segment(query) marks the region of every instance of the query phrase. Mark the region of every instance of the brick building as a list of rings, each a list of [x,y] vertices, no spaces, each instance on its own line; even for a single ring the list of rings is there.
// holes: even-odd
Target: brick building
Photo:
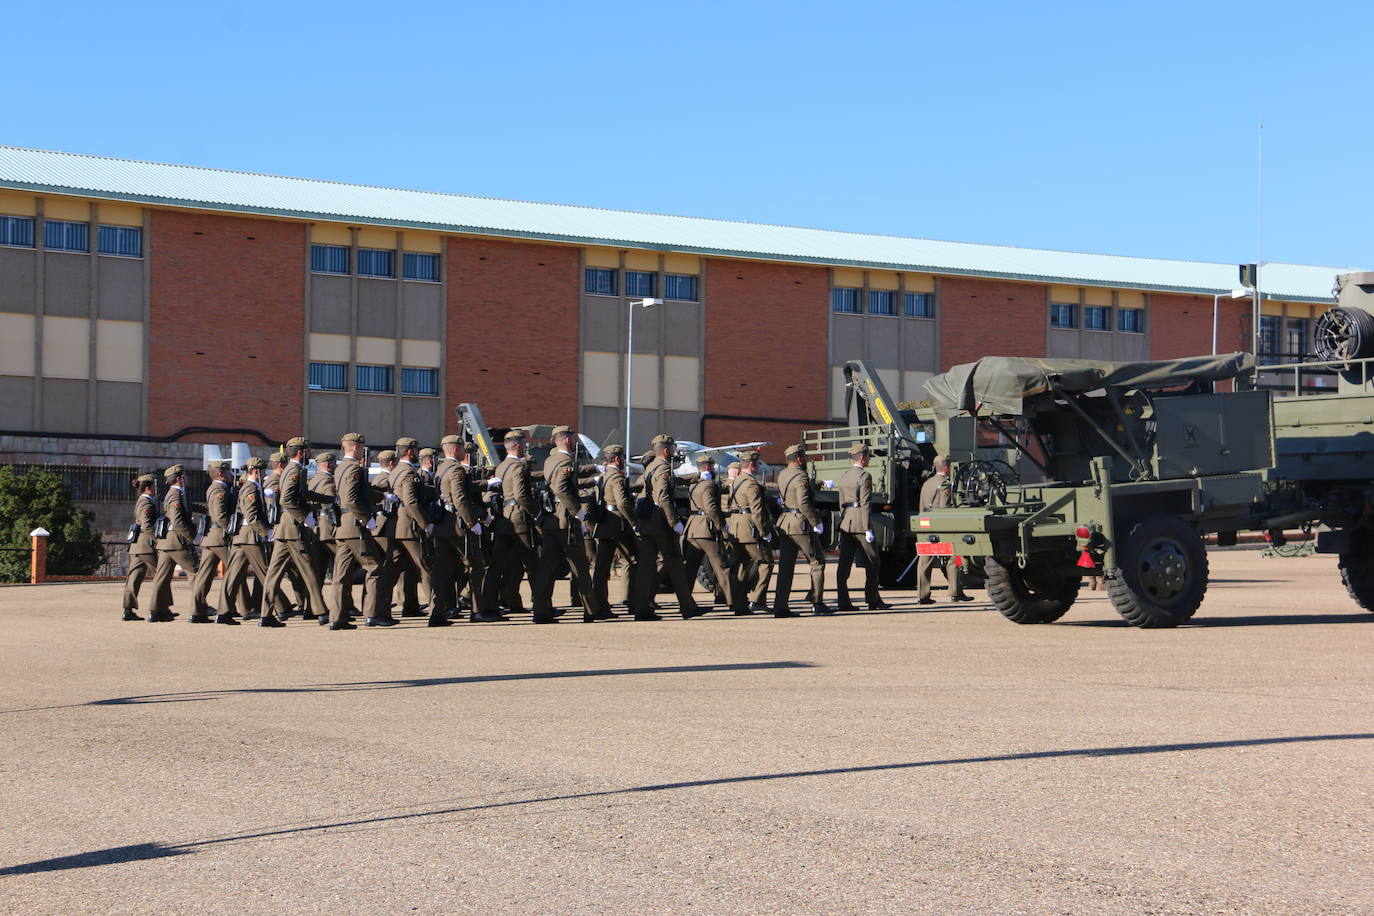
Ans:
[[[1251,302],[1230,299],[1236,266],[931,241],[457,196],[0,147],[0,455],[20,437],[276,443],[302,432],[319,444],[355,429],[380,443],[405,433],[432,443],[454,427],[453,404],[476,400],[493,425],[572,422],[598,441],[624,428],[627,324],[632,301],[662,298],[662,305],[634,308],[633,396],[635,448],[659,430],[708,443],[763,438],[782,445],[842,414],[840,366],[851,357],[871,360],[898,399],[918,400],[931,373],[990,354],[1156,359],[1211,351],[1214,296],[1220,294],[1216,344],[1222,352],[1249,348]],[[1312,319],[1329,305],[1335,268],[1268,263],[1263,269],[1265,346],[1274,352],[1305,353]]]

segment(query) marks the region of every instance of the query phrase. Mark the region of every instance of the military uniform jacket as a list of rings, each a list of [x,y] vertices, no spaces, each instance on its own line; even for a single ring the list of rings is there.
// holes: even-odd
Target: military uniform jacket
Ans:
[[[952,491],[948,475],[937,473],[928,478],[922,486],[920,499],[922,512],[932,509],[948,507],[952,500]]]
[[[730,490],[728,503],[732,515],[731,536],[741,543],[757,543],[772,534],[773,526],[766,506],[763,487],[754,475],[742,473],[733,483]]]
[[[785,535],[805,534],[821,522],[820,516],[815,509],[813,483],[809,475],[798,467],[788,466],[779,472],[777,481],[783,508],[778,527]]]
[[[245,479],[240,487],[237,503],[237,510],[241,517],[242,523],[239,532],[234,538],[233,543],[240,546],[247,545],[256,545],[260,539],[265,539],[270,533],[266,520],[266,500],[259,485],[251,479]]]
[[[180,550],[193,545],[195,533],[190,506],[182,488],[173,487],[168,490],[163,502],[163,514],[169,521],[168,534],[156,544],[160,550]]]
[[[481,520],[480,504],[475,498],[468,481],[469,467],[457,461],[451,461],[452,466],[440,474],[441,495],[445,504],[452,507],[450,524],[456,529],[459,524],[469,530]]]
[[[391,536],[399,540],[417,540],[422,537],[429,522],[426,497],[429,490],[416,467],[404,461],[399,461],[390,476],[390,484],[393,494],[400,500],[393,522],[394,532]]]
[[[507,534],[511,531],[524,535],[531,531],[538,512],[538,507],[533,495],[533,489],[529,470],[522,459],[507,457],[496,469],[495,476],[501,480],[502,507],[502,519],[498,524]]]
[[[212,481],[206,492],[207,515],[211,526],[200,542],[202,547],[224,547],[228,545],[226,530],[229,524],[233,495],[231,488],[224,481]]]
[[[155,500],[151,495],[140,493],[135,503],[135,521],[139,528],[139,533],[135,542],[130,545],[129,551],[130,555],[140,555],[147,556],[156,554],[155,529],[157,514]]]
[[[334,475],[335,492],[340,504],[341,512],[340,522],[333,535],[337,539],[358,539],[362,537],[361,531],[375,511],[373,500],[373,488],[367,479],[366,471],[355,459],[345,457],[340,459]]]
[[[320,507],[315,512],[318,535],[321,541],[333,541],[337,536],[336,527],[325,508],[337,503],[337,493],[336,482],[333,475],[321,470],[309,479],[308,488]]]
[[[459,464],[456,460],[445,457],[436,466],[433,476],[433,485],[435,489],[435,499],[444,505],[446,510],[440,521],[434,523],[433,535],[437,538],[453,538],[459,535],[457,523],[454,513],[447,510],[448,506],[453,504],[448,495],[447,478]]]
[[[582,500],[579,491],[579,481],[578,470],[571,455],[555,448],[547,459],[544,468],[545,484],[553,496],[555,509],[552,520],[546,518],[544,522],[546,527],[554,525],[561,530],[572,528],[577,520],[576,515],[583,510]]]
[[[281,474],[280,487],[277,496],[281,511],[274,533],[276,539],[286,541],[303,539],[310,508],[304,466],[294,459],[289,462]]]
[[[656,459],[645,469],[646,491],[645,495],[650,498],[658,510],[650,519],[660,519],[670,528],[680,522],[674,499],[672,468],[670,462],[660,457]]]
[[[593,536],[597,538],[615,538],[627,531],[633,530],[635,522],[634,502],[631,498],[629,484],[622,469],[608,465],[601,481],[602,502],[605,508],[604,517],[594,525]]]
[[[692,513],[686,523],[685,535],[690,539],[714,539],[717,533],[723,531],[725,520],[721,507],[721,499],[719,489],[713,480],[702,479],[693,488],[690,495],[690,504]]]
[[[842,508],[840,530],[856,534],[862,534],[871,529],[872,478],[868,471],[855,465],[848,469],[838,482],[839,497]]]
[[[382,507],[379,502],[376,511],[376,519],[375,532],[378,537],[389,538],[394,536],[397,513],[387,516],[381,512]],[[380,498],[392,492],[391,477],[395,472],[395,468],[384,470],[372,481],[372,486]]]

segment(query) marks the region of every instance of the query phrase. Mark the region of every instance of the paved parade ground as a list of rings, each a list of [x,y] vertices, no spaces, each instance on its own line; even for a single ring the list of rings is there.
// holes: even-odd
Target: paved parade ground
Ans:
[[[0,911],[9,913],[802,912],[1197,913],[1374,912],[1374,617],[1347,599],[1331,558],[1263,559],[1256,550],[1212,553],[1213,584],[1194,625],[1176,630],[1129,630],[1099,592],[1085,595],[1059,625],[1019,628],[978,602],[917,608],[913,592],[890,593],[894,611],[782,620],[714,614],[692,621],[466,625],[330,632],[295,618],[285,630],[186,625],[187,586],[177,583],[178,621],[165,624],[119,622],[119,583],[0,588],[0,775]]]

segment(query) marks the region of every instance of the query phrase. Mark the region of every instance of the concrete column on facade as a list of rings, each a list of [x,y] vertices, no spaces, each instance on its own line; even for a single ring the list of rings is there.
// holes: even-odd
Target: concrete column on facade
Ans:
[[[98,373],[97,348],[99,308],[99,291],[98,280],[99,260],[97,252],[99,246],[98,235],[98,204],[93,201],[89,204],[87,256],[89,260],[88,307],[88,362],[86,431],[91,434],[95,433],[98,408],[97,397]]]
[[[35,251],[34,294],[35,316],[34,339],[35,348],[32,417],[34,430],[41,430],[45,428],[42,406],[43,402],[43,382],[44,370],[43,359],[46,270],[44,259],[43,232],[44,208],[45,198],[35,197],[34,243]]]

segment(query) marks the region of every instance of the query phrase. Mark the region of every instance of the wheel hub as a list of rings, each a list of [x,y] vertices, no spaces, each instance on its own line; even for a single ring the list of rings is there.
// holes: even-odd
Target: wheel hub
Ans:
[[[1156,601],[1166,602],[1174,598],[1186,588],[1189,576],[1187,557],[1180,545],[1169,539],[1160,539],[1151,542],[1141,554],[1139,576],[1142,589]]]

